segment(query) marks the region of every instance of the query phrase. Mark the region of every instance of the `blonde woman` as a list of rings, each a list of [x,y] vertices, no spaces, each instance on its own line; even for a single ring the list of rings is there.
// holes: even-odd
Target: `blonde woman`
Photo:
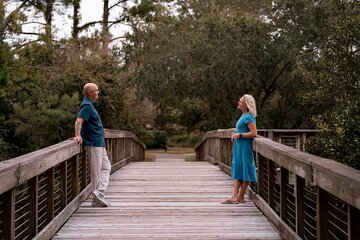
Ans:
[[[236,133],[232,135],[231,139],[233,143],[232,175],[234,182],[233,191],[231,197],[223,201],[222,204],[236,204],[245,202],[244,197],[246,188],[250,182],[257,182],[256,168],[253,153],[252,147],[252,143],[253,137],[256,137],[257,135],[256,119],[255,118],[257,114],[255,100],[251,95],[245,94],[240,99],[238,103],[238,109],[242,110],[242,114],[236,125]]]

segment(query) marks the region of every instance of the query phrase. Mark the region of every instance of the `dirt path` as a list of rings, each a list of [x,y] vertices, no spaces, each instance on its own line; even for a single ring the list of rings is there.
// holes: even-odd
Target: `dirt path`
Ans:
[[[158,162],[181,162],[185,161],[186,158],[188,154],[174,154],[160,153],[156,153],[155,156],[155,161]]]

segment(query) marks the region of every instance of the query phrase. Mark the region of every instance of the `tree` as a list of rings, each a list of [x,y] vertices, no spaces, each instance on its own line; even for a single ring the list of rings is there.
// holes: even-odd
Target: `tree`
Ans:
[[[260,111],[268,100],[288,79],[292,79],[296,59],[291,51],[286,51],[289,44],[285,39],[271,35],[277,28],[263,20],[258,12],[266,5],[260,5],[256,12],[253,5],[248,5],[243,1],[245,8],[235,7],[230,9],[230,6],[236,6],[235,2],[209,1],[203,6],[196,1],[192,1],[183,7],[184,14],[178,17],[172,16],[165,16],[149,26],[142,29],[136,29],[130,39],[133,46],[133,50],[128,57],[137,65],[130,69],[135,69],[131,77],[145,96],[150,96],[152,100],[164,108],[173,106],[173,102],[178,103],[187,98],[203,98],[210,111],[205,115],[209,116],[205,129],[232,127],[238,115],[236,111],[236,104],[241,95],[247,93],[253,94],[259,103]],[[192,11],[184,11],[185,6]],[[176,101],[168,100],[172,98]]]
[[[204,130],[204,126],[203,126],[206,121],[207,117],[206,114],[209,110],[206,108],[208,107],[205,101],[201,99],[197,98],[199,99],[185,99],[182,103],[180,107],[181,111],[180,121],[179,121],[182,125],[182,126],[186,127],[188,136],[194,131],[198,129],[200,130]]]
[[[338,16],[338,20],[333,26],[329,39],[321,49],[321,57],[318,62],[322,67],[322,71],[309,71],[304,74],[306,74],[308,83],[315,87],[304,96],[305,101],[310,101],[314,104],[320,106],[331,106],[326,109],[314,119],[320,132],[317,137],[312,139],[308,145],[308,149],[311,153],[328,158],[331,158],[358,169],[360,169],[360,152],[358,147],[360,140],[360,106],[359,102],[360,92],[360,61],[359,57],[360,45],[360,34],[359,3],[355,3],[351,6],[347,5],[341,8],[350,7],[348,14],[342,14]]]
[[[23,21],[27,19],[26,15],[22,12],[28,5],[30,1],[31,0],[27,0],[21,1],[21,3],[16,6],[15,9],[8,13],[8,12],[5,6],[9,5],[10,4],[8,3],[12,1],[1,0],[0,3],[0,43],[2,43],[6,39],[8,35],[21,32],[20,22]]]
[[[0,43],[0,159],[7,159],[9,156],[8,151],[9,153],[9,145],[4,139],[6,135],[8,130],[7,130],[5,122],[10,118],[11,112],[8,105],[6,91],[6,87],[11,77],[12,71],[11,72],[13,62],[11,57],[10,50],[9,46],[5,43]]]

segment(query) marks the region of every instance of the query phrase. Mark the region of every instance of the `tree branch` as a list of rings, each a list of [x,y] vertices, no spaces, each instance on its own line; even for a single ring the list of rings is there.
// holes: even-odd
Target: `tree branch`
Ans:
[[[117,37],[110,39],[110,42],[112,42],[119,39],[124,39],[127,37],[123,36],[119,36],[121,37]]]
[[[14,44],[12,49],[11,50],[11,51],[15,51],[18,50],[27,45],[33,43],[40,41],[38,38],[37,40],[35,40],[23,43],[24,44]]]
[[[127,2],[127,0],[122,0],[109,7],[109,11],[113,8],[120,5],[121,4]]]
[[[109,23],[109,28],[116,24],[121,23],[126,20],[127,16],[123,16],[123,17],[114,21],[109,21],[110,25]]]
[[[28,22],[21,24],[24,25],[33,24],[46,25],[46,23],[34,21],[35,22]]]
[[[29,35],[34,35],[38,36],[43,35],[39,33],[29,32],[21,32],[18,34]]]
[[[89,22],[83,25],[78,28],[79,30],[80,31],[84,31],[82,30],[86,29],[91,26],[98,24],[102,24],[104,22],[100,20],[99,21],[95,21]]]
[[[13,16],[19,12],[30,0],[23,0],[23,2],[13,11],[8,15],[4,21],[3,26],[1,26],[1,33],[2,37],[5,31],[9,25],[10,21],[11,18],[12,20],[12,16]]]
[[[358,52],[360,51],[360,47],[359,49],[357,49],[354,51],[352,51],[352,55],[354,55]]]

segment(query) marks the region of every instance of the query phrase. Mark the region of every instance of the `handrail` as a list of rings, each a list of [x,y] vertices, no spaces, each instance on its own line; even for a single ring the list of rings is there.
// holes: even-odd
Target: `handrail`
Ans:
[[[0,239],[50,239],[89,195],[92,191],[89,162],[85,152],[80,145],[72,140],[67,140],[62,142],[34,152],[12,159],[0,162]],[[144,160],[145,146],[132,132],[105,129],[105,135],[108,153],[112,166],[112,173],[131,161],[139,161]]]
[[[253,201],[273,223],[277,228],[284,239],[328,239],[334,237],[334,239],[353,239],[360,234],[357,220],[360,219],[360,171],[329,159],[324,159],[276,142],[264,137],[255,137],[253,147],[257,166],[258,182],[250,187],[248,193]],[[207,160],[219,164],[220,169],[229,174],[231,173],[232,150],[231,136],[235,130],[230,129],[226,130],[219,130],[206,133],[196,146],[196,155],[198,160]],[[304,133],[296,129],[294,136],[302,137]],[[292,131],[287,131],[288,137]],[[307,133],[314,134],[311,130]]]

